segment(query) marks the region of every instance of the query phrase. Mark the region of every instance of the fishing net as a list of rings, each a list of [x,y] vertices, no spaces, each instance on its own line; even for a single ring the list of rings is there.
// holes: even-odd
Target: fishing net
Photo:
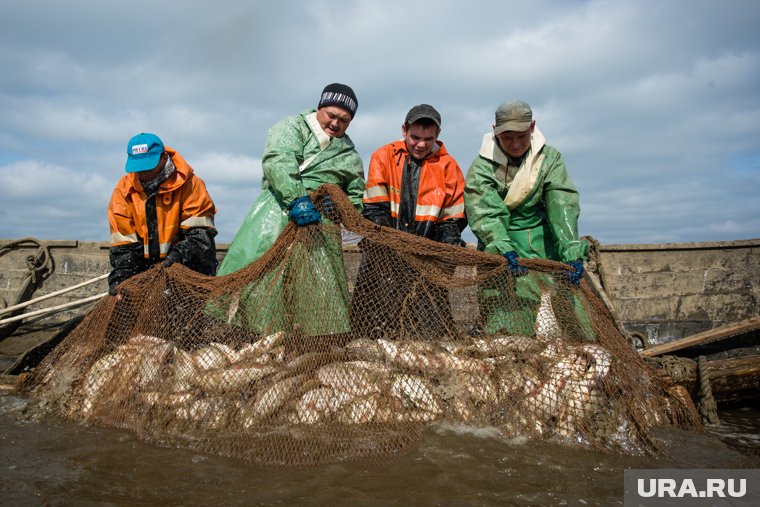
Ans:
[[[363,458],[381,458],[414,444],[431,424],[446,423],[499,429],[505,437],[549,439],[600,449],[632,453],[657,453],[661,450],[651,428],[661,424],[696,430],[702,426],[686,390],[661,379],[637,354],[617,328],[608,310],[584,280],[578,288],[557,275],[568,266],[548,260],[525,260],[529,275],[513,278],[502,257],[434,242],[375,225],[361,217],[337,187],[324,185],[311,198],[329,219],[311,227],[288,225],[272,248],[262,257],[242,270],[223,277],[206,277],[178,264],[167,269],[159,265],[122,283],[121,296],[104,298],[20,385],[56,414],[100,426],[128,429],[148,442],[268,464],[309,465]],[[330,210],[323,201],[325,195],[331,196]]]

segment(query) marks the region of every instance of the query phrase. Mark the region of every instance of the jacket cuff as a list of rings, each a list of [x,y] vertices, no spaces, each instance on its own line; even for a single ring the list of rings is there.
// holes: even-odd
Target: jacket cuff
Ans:
[[[574,240],[572,241],[567,241],[560,246],[560,254],[563,262],[568,262],[576,260],[587,260],[590,246],[586,240]]]

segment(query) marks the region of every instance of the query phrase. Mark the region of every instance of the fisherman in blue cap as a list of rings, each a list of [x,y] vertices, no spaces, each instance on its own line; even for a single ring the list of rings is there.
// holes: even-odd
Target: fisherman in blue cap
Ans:
[[[127,148],[126,174],[118,182],[112,194],[108,209],[110,232],[109,258],[112,270],[109,276],[109,294],[116,295],[118,286],[127,279],[161,261],[167,267],[179,263],[203,274],[214,275],[217,264],[214,238],[217,233],[214,223],[216,209],[202,179],[195,174],[193,168],[173,149],[165,146],[159,137],[151,133],[141,133],[130,139]]]

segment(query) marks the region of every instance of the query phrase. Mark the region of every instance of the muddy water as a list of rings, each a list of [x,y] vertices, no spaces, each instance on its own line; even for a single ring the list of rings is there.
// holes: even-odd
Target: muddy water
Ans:
[[[272,506],[285,505],[377,506],[406,505],[428,506],[579,505],[623,505],[623,471],[627,468],[756,468],[748,453],[737,452],[712,435],[667,430],[660,435],[673,454],[669,460],[601,453],[545,443],[505,440],[494,431],[435,425],[419,444],[402,453],[379,462],[343,464],[303,469],[269,468],[183,450],[159,448],[141,442],[131,433],[90,427],[39,414],[35,402],[12,395],[0,396],[0,505],[66,505],[89,506],[188,505]],[[760,450],[760,420],[758,410],[745,409],[721,414],[725,430],[734,445]]]

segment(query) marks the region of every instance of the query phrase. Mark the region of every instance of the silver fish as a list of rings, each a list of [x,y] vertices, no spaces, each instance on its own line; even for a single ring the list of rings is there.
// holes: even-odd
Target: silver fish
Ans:
[[[252,412],[250,422],[243,425],[247,428],[251,426],[255,421],[264,419],[273,414],[282,407],[285,403],[295,392],[303,380],[304,376],[293,376],[280,381],[265,389],[252,405]]]
[[[462,357],[456,355],[445,353],[440,353],[436,355],[438,359],[437,364],[440,364],[439,371],[458,371],[476,373],[489,373],[493,371],[494,365],[488,361],[476,358]]]
[[[117,370],[116,368],[124,355],[124,349],[118,349],[106,355],[95,362],[90,368],[84,380],[82,412],[85,417],[89,415],[93,409],[100,392],[113,378]]]
[[[401,366],[413,369],[426,370],[441,370],[443,366],[442,362],[437,350],[429,343],[414,341],[392,341],[378,338],[377,342],[383,349],[386,355],[387,359]]]
[[[584,344],[579,347],[579,352],[585,354],[589,357],[588,364],[589,364],[588,373],[589,378],[593,380],[595,384],[599,384],[608,374],[611,366],[612,358],[610,352],[598,345],[588,344]]]
[[[333,414],[342,406],[355,397],[345,392],[328,387],[318,387],[308,391],[297,401],[290,422],[306,424],[314,424],[320,421],[324,417]]]
[[[449,380],[460,388],[460,393],[464,395],[469,399],[480,404],[492,404],[498,402],[498,390],[488,375],[481,373],[477,373],[466,371],[455,371]]]
[[[131,384],[138,389],[149,389],[156,388],[164,380],[168,366],[174,358],[178,348],[173,343],[161,340],[160,342],[151,342],[132,353],[140,355],[140,362],[138,371],[131,381]]]
[[[141,402],[150,405],[157,405],[167,407],[179,407],[191,401],[196,396],[190,392],[165,393],[158,391],[147,391],[139,393],[138,398]]]
[[[376,396],[364,396],[366,397],[355,398],[339,409],[337,416],[338,421],[345,424],[366,424],[373,420],[378,408],[378,400]]]
[[[519,335],[510,336],[498,335],[490,338],[480,339],[474,339],[471,345],[467,347],[467,350],[479,353],[488,357],[495,357],[521,355],[536,350],[539,345],[535,338]]]
[[[379,393],[381,389],[376,376],[383,371],[381,365],[365,361],[350,361],[352,362],[333,363],[320,367],[317,372],[317,377],[321,383],[327,386],[354,396],[364,396],[373,393]]]
[[[544,341],[554,341],[560,339],[562,332],[553,309],[551,299],[551,295],[548,291],[542,290],[541,292],[540,303],[537,312],[534,328],[538,339]]]
[[[240,360],[254,358],[263,354],[280,345],[287,334],[283,331],[278,332],[267,336],[252,343],[243,345],[237,352],[239,356]]]
[[[228,360],[230,364],[238,362],[241,358],[238,352],[237,352],[230,346],[223,343],[217,342],[212,342],[209,346],[215,347],[224,353]]]
[[[417,408],[430,413],[439,414],[443,413],[441,409],[426,381],[421,377],[408,374],[395,374],[393,378],[390,389],[391,395],[401,401],[406,408]]]
[[[413,409],[398,410],[397,408],[385,407],[379,407],[375,415],[374,420],[378,422],[387,423],[412,422],[428,422],[436,420],[440,418],[440,413],[427,412],[423,410]]]
[[[179,407],[175,412],[177,418],[191,421],[195,424],[209,429],[216,430],[225,426],[229,417],[230,408],[225,401],[220,398],[206,397],[193,400]]]
[[[190,380],[192,384],[208,392],[233,392],[264,378],[276,372],[276,368],[271,366],[251,364],[252,365],[238,365],[225,369],[212,370],[199,373]]]
[[[346,345],[346,350],[352,353],[358,358],[368,360],[380,360],[384,358],[384,350],[377,341],[365,338],[361,338],[353,340]]]
[[[198,371],[196,364],[191,354],[182,349],[178,349],[174,356],[174,361],[172,366],[171,379],[172,385],[171,390],[177,392],[186,391],[191,388],[191,379],[196,375]]]
[[[200,370],[204,371],[217,369],[227,367],[230,363],[228,356],[224,351],[213,345],[209,345],[193,352],[192,354],[196,367]]]

